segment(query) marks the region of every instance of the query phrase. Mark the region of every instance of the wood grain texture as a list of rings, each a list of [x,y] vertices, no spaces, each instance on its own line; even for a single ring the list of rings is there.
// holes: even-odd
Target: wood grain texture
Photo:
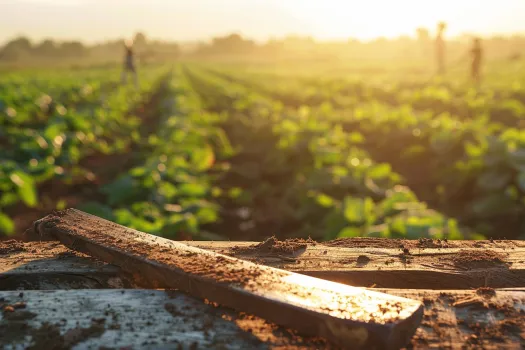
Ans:
[[[420,323],[423,311],[422,303],[413,300],[338,284],[253,263],[178,243],[130,229],[77,210],[70,209],[48,216],[34,223],[34,231],[44,235],[53,235],[68,247],[116,265],[145,281],[151,286],[178,288],[195,297],[210,300],[243,312],[249,312],[284,326],[291,327],[307,335],[325,337],[335,344],[355,349],[360,348],[396,349],[406,344]]]
[[[420,248],[417,241],[403,242],[411,248],[408,258],[401,255],[400,242],[396,241],[359,238],[346,243],[354,247],[315,245],[309,244],[305,251],[300,251],[293,255],[281,255],[255,254],[234,248],[255,246],[258,242],[203,242],[191,241],[186,244],[230,255],[275,267],[355,286],[393,288],[440,289],[468,289],[486,286],[496,288],[525,287],[525,242],[519,241],[459,241],[449,242],[447,248]],[[121,270],[115,266],[109,267],[99,261],[70,250],[57,242],[27,242],[22,244],[22,250],[0,254],[0,289],[16,289],[19,284],[20,288],[31,289],[107,288],[132,285],[130,279],[123,275]],[[472,251],[482,253],[488,251],[500,253],[506,262],[485,265],[464,267],[454,262],[454,258],[460,251]],[[93,284],[94,280],[87,279],[84,283],[71,283],[68,288],[68,275],[73,277],[78,276],[90,276],[101,282]],[[7,285],[6,275],[9,275],[11,283]],[[111,284],[106,284],[107,278],[112,278]],[[38,277],[32,271],[38,271]]]
[[[401,241],[361,238],[345,241],[346,244],[327,246],[321,243],[316,245],[308,244],[307,248],[292,254],[263,254],[257,250],[253,251],[244,248],[252,246],[257,243],[243,242],[203,242],[193,241],[184,243],[197,247],[223,253],[263,264],[333,281],[356,286],[391,288],[442,289],[466,289],[482,287],[502,288],[513,287],[525,287],[525,241],[453,241],[443,244],[440,248],[420,246],[418,241]],[[401,245],[408,248],[410,254],[404,254]]]
[[[0,321],[0,348],[26,348],[31,345],[43,347],[44,341],[65,344],[76,343],[74,349],[99,349],[103,347],[116,349],[126,347],[149,349],[167,348],[176,349],[179,345],[184,349],[256,349],[277,348],[282,349],[335,348],[322,340],[299,337],[296,333],[256,317],[207,304],[176,291],[144,290],[74,290],[68,291],[24,291],[22,298],[18,292],[0,292],[0,304],[13,305],[18,302],[26,302],[26,307],[2,314]],[[459,349],[463,348],[504,349],[522,349],[525,345],[525,328],[523,323],[525,306],[525,289],[497,290],[495,296],[485,296],[469,291],[382,290],[386,292],[418,299],[425,303],[425,314],[423,323],[412,339],[410,347],[417,349]],[[47,331],[52,339],[41,339],[38,330],[47,322]]]
[[[131,277],[116,266],[104,263],[87,255],[70,250],[58,242],[19,242],[9,244],[1,243],[0,248],[5,247],[4,252],[0,256],[0,290],[38,290],[112,288],[129,288],[135,286]]]

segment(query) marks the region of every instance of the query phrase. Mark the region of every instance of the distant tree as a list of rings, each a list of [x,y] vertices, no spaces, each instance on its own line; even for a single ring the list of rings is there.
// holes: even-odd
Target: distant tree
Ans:
[[[240,34],[234,33],[224,37],[213,38],[212,43],[213,51],[224,52],[245,52],[251,50],[255,46],[254,42],[250,40],[245,40]]]
[[[52,56],[56,56],[58,53],[58,46],[54,41],[50,39],[46,39],[39,44],[34,47],[34,51],[37,55],[48,56],[48,57]]]
[[[263,45],[263,47],[264,51],[272,53],[274,53],[282,50],[285,46],[284,42],[279,40],[273,39],[269,39],[268,42]]]
[[[12,60],[16,60],[28,54],[32,50],[32,45],[29,39],[24,37],[19,37],[12,40],[7,43],[2,49],[0,53],[0,57],[3,59]]]
[[[86,52],[86,49],[82,43],[77,41],[72,41],[70,42],[65,42],[60,45],[60,49],[61,53],[62,54],[66,56],[77,57],[83,56]]]

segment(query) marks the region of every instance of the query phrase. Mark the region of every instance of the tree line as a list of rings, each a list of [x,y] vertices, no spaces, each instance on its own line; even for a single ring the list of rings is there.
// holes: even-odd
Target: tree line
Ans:
[[[352,39],[345,41],[316,41],[310,37],[291,36],[280,39],[272,39],[262,43],[258,43],[237,33],[213,38],[209,41],[196,43],[191,45],[150,39],[143,33],[137,33],[133,39],[135,51],[138,59],[143,62],[169,60],[183,56],[188,57],[212,57],[218,55],[249,55],[270,57],[289,54],[293,55],[318,57],[334,55],[342,55],[346,57],[367,58],[405,58],[409,57],[428,58],[432,56],[432,45],[434,39],[426,28],[417,28],[415,37],[404,36],[393,39],[377,38],[376,40],[364,42]],[[79,41],[58,41],[47,39],[36,43],[25,37],[16,37],[0,48],[0,61],[46,60],[72,59],[76,60],[89,58],[110,61],[122,60],[125,39],[120,39],[91,45],[87,45]],[[520,59],[525,51],[525,36],[516,35],[507,37],[497,36],[483,39],[483,45],[489,59]],[[468,49],[471,39],[469,35],[447,40],[447,51],[451,56],[458,55]]]

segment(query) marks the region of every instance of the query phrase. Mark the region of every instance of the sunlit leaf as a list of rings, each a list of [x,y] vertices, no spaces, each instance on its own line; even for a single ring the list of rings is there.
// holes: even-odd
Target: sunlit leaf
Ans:
[[[316,196],[315,198],[317,203],[323,207],[327,208],[333,206],[334,202],[334,199],[331,197],[322,193],[317,195]]]
[[[13,221],[5,214],[0,212],[0,234],[10,235],[14,233],[15,229],[15,225]]]
[[[10,178],[12,182],[17,188],[17,192],[20,197],[25,204],[30,207],[35,207],[37,203],[37,193],[35,184],[33,178],[29,175],[21,171],[16,171],[10,174]]]
[[[373,179],[379,179],[387,177],[391,172],[391,165],[386,163],[382,163],[374,166],[370,168],[367,175]]]
[[[213,166],[215,161],[215,156],[212,148],[207,145],[206,147],[198,148],[193,149],[191,154],[192,162],[198,171],[203,171],[207,170]]]

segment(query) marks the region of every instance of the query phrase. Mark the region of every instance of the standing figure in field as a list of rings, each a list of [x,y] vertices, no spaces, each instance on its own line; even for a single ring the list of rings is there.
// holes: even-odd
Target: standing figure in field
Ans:
[[[438,31],[436,39],[436,54],[438,69],[438,74],[444,74],[445,72],[445,42],[443,37],[445,29],[446,29],[446,23],[442,22],[441,21],[438,25]]]
[[[471,77],[476,84],[479,84],[481,79],[481,66],[483,55],[483,51],[480,38],[475,38],[473,42],[473,46],[470,52],[472,57],[471,68]]]
[[[138,89],[138,78],[136,70],[133,47],[131,42],[126,42],[125,45],[125,52],[126,50],[125,57],[124,68],[122,74],[122,81],[125,85],[127,82],[127,75],[131,73],[134,77],[135,85]]]

